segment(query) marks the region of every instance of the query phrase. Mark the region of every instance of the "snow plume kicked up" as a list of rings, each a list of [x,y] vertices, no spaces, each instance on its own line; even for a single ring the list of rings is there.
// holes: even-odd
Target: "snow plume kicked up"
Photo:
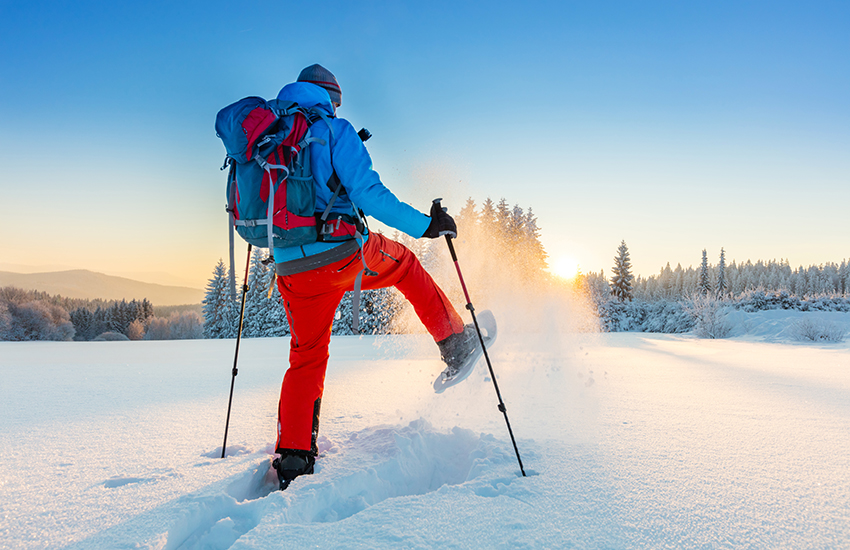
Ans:
[[[595,319],[588,304],[563,281],[555,278],[547,271],[547,256],[539,239],[540,229],[531,208],[525,210],[518,205],[510,207],[504,198],[496,205],[488,198],[479,209],[470,198],[464,207],[451,212],[458,224],[458,238],[453,241],[462,275],[472,302],[477,311],[489,309],[496,315],[501,333],[550,334],[560,342],[566,333],[587,332],[595,329]],[[468,323],[469,315],[464,312],[466,298],[445,239],[417,240],[395,235],[397,239],[413,251]],[[423,332],[410,306],[406,305],[398,316],[398,332]]]

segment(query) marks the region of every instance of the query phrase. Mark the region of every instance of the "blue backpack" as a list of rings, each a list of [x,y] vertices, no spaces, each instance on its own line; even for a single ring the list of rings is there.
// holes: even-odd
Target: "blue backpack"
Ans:
[[[313,142],[328,145],[325,140],[311,136],[310,126],[322,119],[330,129],[330,140],[334,139],[333,127],[327,115],[319,109],[306,109],[291,101],[276,100],[268,101],[254,96],[244,98],[220,110],[216,118],[215,128],[226,149],[227,155],[222,170],[230,167],[227,182],[227,211],[230,217],[229,230],[231,275],[230,280],[231,294],[235,299],[234,252],[234,229],[250,245],[269,249],[269,261],[273,261],[273,249],[297,246],[318,242],[339,242],[352,240],[361,234],[365,226],[362,217],[330,212],[334,203],[344,189],[335,172],[327,183],[333,194],[322,214],[316,213],[316,189],[311,167],[309,144]],[[355,287],[355,312],[359,309],[360,280],[363,274],[373,275],[363,260],[364,270],[358,275]],[[372,135],[364,129],[357,133],[364,142]],[[358,323],[356,314],[352,326],[356,333]]]
[[[231,223],[231,244],[233,228],[245,240],[254,246],[270,249],[270,256],[275,247],[299,246],[322,240],[332,241],[340,238],[325,233],[320,226],[327,221],[332,206],[343,187],[337,184],[334,195],[324,213],[320,217],[315,216],[316,201],[315,184],[312,176],[308,144],[315,141],[325,145],[325,140],[311,137],[310,127],[316,120],[323,119],[334,134],[330,122],[325,114],[315,109],[307,110],[292,102],[277,100],[267,101],[258,97],[247,97],[222,109],[217,115],[215,128],[228,153],[223,168],[230,167],[227,183],[227,208]]]

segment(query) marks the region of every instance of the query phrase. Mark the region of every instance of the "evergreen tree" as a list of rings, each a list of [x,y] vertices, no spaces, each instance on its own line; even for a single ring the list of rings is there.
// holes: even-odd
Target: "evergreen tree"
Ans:
[[[360,333],[374,335],[392,333],[392,320],[400,309],[401,303],[398,293],[393,287],[385,288],[364,291],[361,296],[360,319]]]
[[[679,262],[677,266],[673,273],[673,291],[672,296],[678,299],[684,295],[686,273]]]
[[[149,302],[146,298],[141,302],[143,319],[145,323],[153,316],[153,306],[150,301]]]
[[[488,197],[482,205],[482,209],[479,218],[482,229],[486,232],[493,230],[496,225],[496,208],[492,200]]]
[[[209,280],[205,297],[203,301],[204,333],[204,338],[231,338],[236,336],[236,309],[230,293],[230,282],[224,262],[220,259],[213,272],[213,277]]]
[[[467,200],[464,206],[454,218],[458,228],[458,237],[465,239],[470,234],[474,232],[478,222],[478,215],[475,209],[475,202],[470,196]]]
[[[11,315],[9,311],[9,307],[7,303],[4,299],[0,298],[0,340],[10,340],[9,332],[12,322]]]
[[[243,337],[249,338],[266,336],[265,331],[267,322],[265,318],[268,314],[270,302],[268,295],[270,280],[273,273],[263,261],[267,255],[261,248],[254,248],[251,257],[249,275],[249,289],[246,296],[246,300],[243,324]]]
[[[277,285],[273,284],[272,294],[271,299],[266,301],[266,313],[264,317],[265,324],[262,329],[262,334],[267,337],[278,337],[290,334],[290,329],[284,305]]]
[[[717,294],[722,297],[727,294],[728,288],[728,284],[726,278],[726,270],[725,251],[722,247],[717,271]]]
[[[633,276],[631,272],[630,258],[627,246],[624,239],[618,249],[618,255],[614,258],[615,264],[612,270],[613,273],[611,281],[611,294],[621,302],[632,300],[632,290]]]
[[[525,212],[519,205],[515,205],[511,211],[506,221],[507,225],[505,232],[513,242],[521,242],[525,234]]]
[[[541,274],[548,268],[548,256],[540,239],[540,229],[537,223],[537,219],[533,212],[531,207],[529,207],[524,219],[525,248],[525,252],[529,259],[529,269],[536,274]]]
[[[709,278],[709,270],[706,250],[702,250],[702,260],[699,272],[699,278],[698,289],[701,294],[708,295],[711,291],[711,286]]]
[[[351,335],[353,332],[351,327],[353,319],[352,298],[353,292],[346,292],[337,308],[332,328],[332,334],[339,335]]]
[[[660,296],[664,298],[668,298],[673,296],[675,285],[675,278],[674,273],[668,261],[666,265],[661,271],[658,277]]]
[[[85,307],[80,307],[70,312],[69,317],[75,329],[75,340],[82,341],[87,341],[92,339],[98,335],[93,333],[93,325],[94,317],[92,311]]]
[[[92,322],[90,330],[90,336],[86,340],[91,340],[95,338],[99,335],[110,330],[109,311],[107,307],[98,306],[93,313],[92,318]]]
[[[509,227],[510,215],[510,209],[506,199],[503,197],[496,206],[495,219],[497,227],[500,232],[505,232],[506,228]]]

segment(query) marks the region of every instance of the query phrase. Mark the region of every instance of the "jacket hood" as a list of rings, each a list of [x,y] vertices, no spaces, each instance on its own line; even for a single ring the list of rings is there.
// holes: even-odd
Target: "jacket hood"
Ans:
[[[329,116],[334,116],[334,110],[328,92],[323,88],[317,85],[305,82],[294,82],[283,87],[279,93],[276,99],[288,101],[294,101],[304,108],[310,108],[317,107],[322,109]]]

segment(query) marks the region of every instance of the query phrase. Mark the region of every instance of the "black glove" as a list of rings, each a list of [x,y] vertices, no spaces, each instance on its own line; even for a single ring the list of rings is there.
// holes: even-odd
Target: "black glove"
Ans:
[[[457,238],[457,227],[455,221],[447,212],[447,208],[440,208],[437,203],[432,203],[430,214],[431,220],[430,225],[422,236],[429,238],[437,238],[444,235],[448,235],[452,238]]]

